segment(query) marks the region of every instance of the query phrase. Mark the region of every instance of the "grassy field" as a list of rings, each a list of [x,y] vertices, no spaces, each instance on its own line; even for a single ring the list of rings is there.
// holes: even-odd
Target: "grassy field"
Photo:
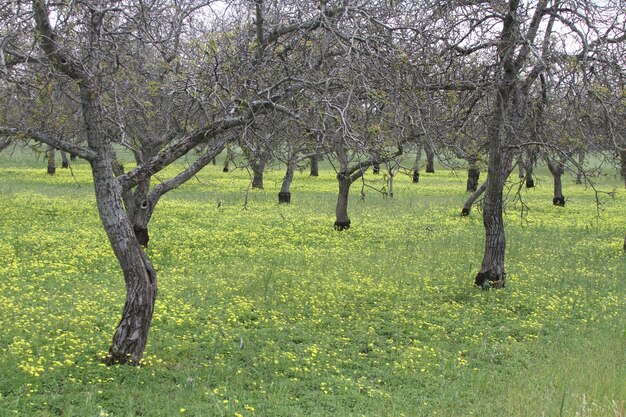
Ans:
[[[124,283],[97,216],[88,166],[81,161],[52,177],[45,174],[45,165],[28,156],[10,159],[6,152],[0,156],[0,416],[599,416],[626,416],[626,257],[621,250],[626,226],[626,193],[613,173],[599,180],[602,190],[618,189],[615,198],[603,197],[603,210],[597,215],[594,192],[565,178],[566,208],[552,207],[551,179],[540,174],[537,188],[520,193],[530,209],[523,219],[512,194],[506,206],[508,288],[497,291],[479,291],[472,284],[482,257],[483,229],[479,211],[464,219],[459,214],[465,195],[464,173],[439,170],[436,174],[422,174],[420,185],[411,184],[409,176],[399,175],[393,200],[366,188],[361,200],[361,183],[353,185],[350,208],[353,229],[339,233],[333,230],[336,184],[333,171],[326,169],[318,179],[303,173],[294,179],[291,206],[276,204],[282,171],[267,172],[265,191],[246,191],[250,180],[245,170],[222,174],[220,165],[206,168],[195,180],[164,197],[153,216],[149,254],[159,274],[159,296],[144,365],[137,367],[105,367],[99,360],[106,352],[124,301]],[[369,176],[372,186],[380,186],[380,177]]]

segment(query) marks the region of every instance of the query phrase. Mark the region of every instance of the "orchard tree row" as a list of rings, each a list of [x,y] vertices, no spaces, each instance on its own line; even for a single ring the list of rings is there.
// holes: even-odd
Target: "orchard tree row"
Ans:
[[[448,0],[288,0],[84,0],[80,1],[12,0],[0,4],[0,149],[37,142],[45,146],[51,174],[57,149],[67,165],[67,155],[89,161],[100,219],[125,277],[127,299],[106,360],[110,363],[137,363],[142,357],[152,319],[157,288],[157,275],[144,250],[149,241],[148,224],[162,195],[184,183],[224,151],[229,162],[235,149],[240,150],[253,174],[252,186],[261,189],[265,167],[273,160],[282,160],[287,168],[279,201],[290,202],[290,186],[296,166],[308,160],[314,170],[319,159],[328,157],[337,171],[338,191],[335,229],[349,229],[348,198],[350,187],[370,168],[386,167],[390,178],[402,167],[400,158],[408,153],[417,157],[410,167],[414,183],[419,181],[422,154],[426,154],[426,171],[432,171],[434,154],[444,161],[467,161],[469,199],[462,213],[466,214],[481,193],[486,237],[483,261],[474,281],[477,286],[502,288],[505,284],[505,233],[502,214],[504,181],[516,167],[531,188],[535,163],[545,161],[554,178],[554,205],[565,205],[560,178],[569,169],[583,182],[594,186],[585,166],[586,155],[594,154],[620,166],[626,182],[626,15],[622,1],[560,0]],[[189,154],[195,158],[170,179],[155,182],[154,175]],[[118,154],[121,148],[133,155],[135,164],[127,168]],[[487,170],[487,180],[480,184],[480,167]]]

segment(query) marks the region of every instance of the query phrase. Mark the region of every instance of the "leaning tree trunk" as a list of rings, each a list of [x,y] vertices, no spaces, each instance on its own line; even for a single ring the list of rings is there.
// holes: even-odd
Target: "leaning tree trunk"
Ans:
[[[46,151],[47,169],[47,173],[50,175],[54,175],[56,172],[56,164],[55,157],[56,149],[49,145]]]
[[[475,202],[485,191],[487,187],[487,180],[482,185],[475,190],[468,198],[465,203],[462,209],[461,216],[469,216],[472,207]]]
[[[423,147],[423,146],[420,142],[417,149],[415,161],[413,169],[412,180],[413,183],[419,183],[420,171],[421,159]]]
[[[262,160],[258,162],[251,162],[250,165],[253,172],[252,189],[263,189],[263,178],[265,167],[266,162]]]
[[[138,364],[141,359],[146,344],[153,315],[157,291],[157,280],[155,271],[135,236],[135,232],[122,204],[123,198],[121,187],[113,173],[115,156],[110,140],[106,136],[106,129],[94,85],[87,79],[80,86],[82,110],[89,148],[95,152],[96,157],[90,161],[92,170],[97,207],[102,224],[124,275],[126,290],[126,299],[121,319],[116,329],[106,360],[107,364],[124,363]]]
[[[310,163],[310,176],[318,177],[319,175],[319,156],[317,155],[313,155],[309,157]]]
[[[435,172],[434,161],[434,152],[431,145],[427,142],[425,145],[425,150],[427,159],[426,163],[426,167],[425,169],[426,173],[433,173]]]
[[[349,176],[344,171],[337,173],[337,177],[339,188],[336,210],[336,220],[334,226],[337,231],[345,230],[350,228],[350,221],[347,210],[348,206],[348,202],[349,190],[352,182]]]
[[[564,172],[564,167],[562,162],[557,161],[553,162],[546,158],[547,165],[553,177],[553,181],[554,185],[553,190],[553,205],[563,207],[565,206],[565,199],[562,192],[562,176]]]
[[[478,159],[473,157],[469,157],[468,160],[469,163],[468,174],[466,189],[467,192],[476,192],[480,175],[480,170],[477,163]]]
[[[290,187],[293,180],[295,169],[295,162],[289,160],[287,163],[287,167],[285,175],[283,179],[281,189],[278,194],[278,198],[279,204],[282,203],[289,204],[291,196]]]

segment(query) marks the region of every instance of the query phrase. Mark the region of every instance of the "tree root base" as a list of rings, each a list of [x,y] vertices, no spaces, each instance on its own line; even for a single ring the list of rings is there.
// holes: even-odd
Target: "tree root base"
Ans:
[[[495,274],[490,271],[485,272],[479,272],[475,279],[475,285],[480,288],[484,290],[488,290],[492,288],[500,289],[505,287],[505,281],[506,275],[505,273],[499,274]]]
[[[561,196],[563,197],[554,197],[553,200],[553,205],[563,207],[565,206],[565,197]]]
[[[278,200],[279,204],[290,204],[291,193],[289,192],[279,192],[278,195]]]
[[[347,222],[342,222],[336,221],[334,224],[334,229],[338,231],[348,230],[350,227],[350,225],[351,223],[349,219]]]

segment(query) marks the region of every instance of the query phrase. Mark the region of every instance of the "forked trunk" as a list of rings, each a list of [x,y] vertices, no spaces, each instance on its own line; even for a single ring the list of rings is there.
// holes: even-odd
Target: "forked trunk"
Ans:
[[[553,177],[553,205],[564,207],[565,205],[565,199],[562,192],[562,177],[564,170],[563,161],[552,161],[546,158],[547,165]]]
[[[293,180],[295,169],[295,163],[288,160],[286,173],[283,179],[281,189],[278,195],[278,199],[279,203],[289,204],[291,195],[290,191],[290,187]]]
[[[126,300],[121,319],[116,329],[106,360],[107,364],[122,363],[138,364],[141,359],[146,344],[153,315],[157,289],[157,280],[156,273],[139,243],[130,221],[122,205],[122,195],[120,187],[113,175],[111,168],[111,158],[104,158],[92,161],[92,167],[97,204],[101,220],[115,254],[123,272],[126,285]]]
[[[47,173],[50,175],[54,175],[56,172],[56,167],[55,156],[56,150],[53,146],[48,146],[46,153],[47,167]]]
[[[310,176],[318,177],[319,175],[319,159],[318,155],[314,155],[309,158],[310,162]]]
[[[349,190],[351,183],[350,177],[344,172],[339,172],[337,177],[339,188],[336,210],[336,220],[334,226],[337,231],[345,230],[350,228],[350,221],[347,210],[348,206],[348,200]]]

